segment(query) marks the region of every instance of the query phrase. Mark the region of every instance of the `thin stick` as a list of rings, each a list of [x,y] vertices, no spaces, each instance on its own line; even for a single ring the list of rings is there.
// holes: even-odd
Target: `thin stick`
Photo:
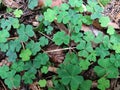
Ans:
[[[7,90],[7,89],[1,80],[0,81],[5,90]]]
[[[11,37],[6,40],[11,40],[18,39],[18,37]]]
[[[100,0],[97,0],[99,5],[104,9],[104,6],[101,4]]]
[[[38,32],[44,36],[52,41],[53,41],[50,37],[39,31]]]
[[[68,48],[57,49],[53,50],[45,51],[46,53],[53,52],[61,51],[74,49],[77,47],[70,47]]]

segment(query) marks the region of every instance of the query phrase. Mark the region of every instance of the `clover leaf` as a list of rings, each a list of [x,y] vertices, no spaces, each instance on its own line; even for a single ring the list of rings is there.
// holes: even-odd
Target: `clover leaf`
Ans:
[[[40,51],[41,48],[40,47],[39,42],[35,42],[31,40],[26,46],[26,48],[30,49],[32,53],[32,55],[36,55],[36,53]]]
[[[17,16],[18,18],[21,17],[22,13],[23,15],[23,11],[19,9],[17,9],[13,12],[16,18]]]
[[[68,4],[69,3],[72,7],[80,7],[82,5],[83,1],[81,0],[75,0],[73,3],[73,0],[69,0]]]
[[[29,8],[33,10],[38,4],[38,0],[28,0],[28,8]]]
[[[91,63],[87,60],[80,60],[80,63],[79,64],[82,69],[83,70],[87,70],[89,68],[90,64]]]
[[[24,83],[27,84],[32,84],[33,83],[33,79],[35,79],[35,77],[34,73],[30,72],[27,71],[27,73],[26,71],[22,77],[22,80],[24,80]]]
[[[84,80],[80,86],[80,89],[83,90],[90,90],[90,89],[92,85],[92,81],[90,80]]]
[[[10,72],[6,74],[10,75],[4,80],[6,81],[4,81],[7,86],[11,89],[14,89],[12,88],[16,89],[20,86],[21,76],[17,74],[15,75],[14,76],[14,71],[10,71]]]
[[[58,75],[61,79],[61,82],[65,85],[70,85],[71,89],[72,90],[77,90],[79,86],[82,82],[83,81],[83,77],[78,75],[79,73],[80,75],[81,70],[79,66],[77,65],[70,64],[68,65],[64,65],[62,64],[58,70],[57,69]]]
[[[48,55],[44,53],[39,53],[35,58],[33,62],[34,67],[37,68],[38,68],[42,65],[46,65],[48,63],[49,59]]]
[[[56,12],[55,11],[51,9],[47,9],[47,10],[48,11],[44,12],[44,16],[45,20],[49,20],[47,21],[52,22],[55,20],[56,16]]]
[[[69,44],[70,37],[67,35],[66,35],[64,31],[61,31],[57,32],[55,35],[54,33],[53,40],[54,41],[56,45],[62,45],[63,43],[67,45],[68,44]]]
[[[107,79],[103,77],[104,78],[100,78],[98,81],[98,87],[97,85],[98,89],[103,90],[105,90],[110,87],[110,81]]]
[[[23,50],[22,50],[20,54],[20,56],[22,59],[22,61],[29,61],[30,59],[30,57],[32,54],[31,50],[27,49]]]
[[[47,43],[49,42],[47,38],[43,36],[39,38],[39,43],[41,47],[42,45],[42,47],[49,44]]]
[[[102,27],[107,27],[110,21],[109,17],[105,16],[104,16],[100,18],[99,21],[100,22]]]
[[[0,67],[0,77],[3,79],[7,78],[7,72],[9,71],[9,67],[6,65],[2,65],[4,66]]]
[[[38,85],[39,83],[40,87],[45,87],[47,83],[45,79],[41,80],[39,80]]]
[[[115,78],[119,75],[118,68],[117,68],[114,66],[113,65],[110,61],[108,57],[107,59],[99,59],[98,62],[99,66],[95,66],[94,70],[96,74],[100,77],[104,76],[105,74],[107,78]]]
[[[7,39],[10,35],[8,31],[7,30],[3,30],[1,31],[0,32],[0,43],[3,43],[7,41]]]
[[[108,26],[107,32],[110,36],[111,35],[115,33],[115,29],[111,26]]]
[[[17,29],[17,33],[19,34],[19,40],[23,42],[27,41],[29,37],[33,37],[34,35],[33,27],[30,25],[26,25],[26,26],[23,24],[21,24],[19,29]]]
[[[48,70],[48,67],[46,66],[44,66],[41,68],[41,72],[45,74],[47,74]]]

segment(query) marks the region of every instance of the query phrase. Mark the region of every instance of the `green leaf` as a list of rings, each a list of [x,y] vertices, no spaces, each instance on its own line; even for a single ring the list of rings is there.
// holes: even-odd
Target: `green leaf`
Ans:
[[[46,0],[44,1],[45,3],[46,8],[48,5],[50,7],[52,4],[52,0]]]
[[[30,41],[26,46],[26,49],[27,47],[30,51],[31,49],[32,55],[36,55],[37,53],[38,52],[39,52],[41,48],[40,47],[39,42]]]
[[[68,12],[66,11],[61,11],[63,12],[59,11],[59,13],[57,17],[57,21],[58,23],[62,23],[62,21],[65,25],[66,24],[70,21],[70,16]]]
[[[11,68],[9,69],[14,70],[17,72],[23,71],[24,69],[24,62],[22,61],[17,61],[19,62],[14,62],[11,67]]]
[[[6,65],[2,65],[4,66],[0,67],[0,77],[3,79],[7,78],[7,72],[9,71],[9,67]]]
[[[38,4],[38,0],[28,0],[28,8],[29,8],[33,10]]]
[[[16,16],[14,17],[19,17],[17,18],[21,17],[22,13],[23,15],[23,11],[19,9],[17,9],[12,13]]]
[[[49,8],[49,10],[48,8],[46,12],[44,12],[44,16],[45,20],[49,20],[47,21],[52,22],[56,19],[56,12],[53,10]]]
[[[119,74],[118,69],[119,68],[114,67],[112,63],[111,63],[109,59],[102,59],[98,60],[98,64],[101,66],[95,66],[94,70],[96,74],[100,77],[104,76],[104,75],[108,78],[114,78],[118,77]]]
[[[43,66],[41,69],[41,72],[45,74],[49,73],[48,72],[48,67],[47,66]]]
[[[51,34],[53,30],[53,27],[49,25],[49,27],[48,25],[46,29],[45,27],[45,30],[47,34]]]
[[[95,40],[94,39],[94,34],[90,31],[88,31],[83,34],[86,34],[82,37],[88,42]]]
[[[12,23],[10,24],[14,27],[12,28],[18,29],[20,25],[19,22],[19,20],[17,18],[9,17],[9,23]]]
[[[71,38],[72,41],[73,39],[75,43],[81,42],[82,40],[81,41],[83,34],[81,33],[72,33]]]
[[[63,43],[67,45],[68,44],[69,44],[70,37],[68,35],[67,36],[65,32],[61,31],[57,32],[55,35],[54,33],[53,40],[54,41],[56,45],[62,45]]]
[[[38,85],[39,83],[40,87],[45,87],[47,83],[47,82],[44,78],[43,80],[39,80]]]
[[[1,31],[0,32],[0,43],[3,43],[7,41],[7,39],[10,35],[8,31],[7,30],[3,30]]]
[[[98,89],[103,90],[105,90],[110,87],[110,81],[107,79],[103,77],[104,78],[100,78],[98,81],[98,87],[97,85]]]
[[[103,36],[104,38],[103,33],[99,32],[98,34],[93,41],[98,44],[99,42],[100,44],[103,40]]]
[[[39,53],[35,58],[33,62],[34,67],[38,68],[42,65],[46,65],[48,63],[49,59],[48,55],[44,53]]]
[[[9,77],[6,79],[5,78],[5,82],[4,80],[5,84],[9,87],[7,88],[14,89],[12,88],[17,89],[20,85],[21,78],[20,75],[16,75]],[[12,71],[11,70],[11,72],[12,72]]]
[[[48,45],[48,41],[49,42],[47,38],[43,36],[39,38],[39,42],[40,46],[45,47],[43,46]]]
[[[80,63],[79,64],[82,70],[87,70],[89,68],[90,64],[91,63],[87,60],[80,60]]]
[[[21,24],[19,29],[17,29],[17,33],[19,34],[19,40],[23,42],[27,41],[29,37],[33,37],[34,35],[33,27],[30,25],[26,25],[26,26],[23,24]]]
[[[107,27],[110,21],[110,20],[108,16],[104,16],[100,18],[99,21],[100,22],[102,27]]]
[[[112,46],[113,50],[115,50],[116,53],[120,53],[120,43],[116,43]]]
[[[90,90],[90,89],[92,85],[92,81],[90,80],[85,80],[81,83],[80,88],[82,90]]]
[[[110,36],[111,35],[115,33],[115,29],[111,26],[108,26],[107,32]]]
[[[23,76],[22,75],[22,80],[24,80],[24,83],[27,84],[32,84],[33,83],[33,79],[35,79],[35,77],[34,73],[29,72],[25,72]]]
[[[9,49],[6,54],[7,57],[8,55],[8,61],[12,62],[16,61],[17,57],[17,56],[16,52],[15,52],[10,49]]]
[[[111,0],[100,0],[100,3],[104,6],[108,4]]]
[[[68,3],[73,7],[80,7],[82,5],[83,1],[82,0],[78,0],[72,1],[74,0],[69,0]]]
[[[32,54],[31,50],[27,49],[23,50],[22,50],[20,54],[20,56],[22,59],[22,61],[29,61],[30,59],[30,57]]]

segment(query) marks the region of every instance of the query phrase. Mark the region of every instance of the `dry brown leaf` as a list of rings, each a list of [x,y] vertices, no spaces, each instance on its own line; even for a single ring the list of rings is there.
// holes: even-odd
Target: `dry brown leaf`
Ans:
[[[51,52],[47,52],[49,56],[51,59],[51,61],[57,64],[62,63],[64,59],[65,55],[62,50],[54,51],[53,50],[61,49],[62,48],[54,44],[51,45],[49,45],[46,50],[48,51],[52,51]]]
[[[16,2],[12,0],[2,0],[2,3],[6,6],[12,8],[19,8],[19,4]]]

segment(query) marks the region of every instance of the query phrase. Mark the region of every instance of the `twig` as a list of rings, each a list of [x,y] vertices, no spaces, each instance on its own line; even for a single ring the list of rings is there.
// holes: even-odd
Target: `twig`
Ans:
[[[104,7],[101,3],[100,0],[97,0],[98,4],[104,9]]]
[[[7,89],[1,80],[0,81],[1,83],[4,88],[4,90],[8,90]]]
[[[38,32],[50,40],[53,41],[50,37],[39,31]]]
[[[71,47],[67,48],[57,49],[53,50],[45,51],[47,53],[51,52],[55,52],[67,50],[75,49],[77,47]]]
[[[24,50],[25,48],[25,47],[22,41],[21,43]]]
[[[6,40],[11,40],[18,39],[18,37],[11,37]]]

